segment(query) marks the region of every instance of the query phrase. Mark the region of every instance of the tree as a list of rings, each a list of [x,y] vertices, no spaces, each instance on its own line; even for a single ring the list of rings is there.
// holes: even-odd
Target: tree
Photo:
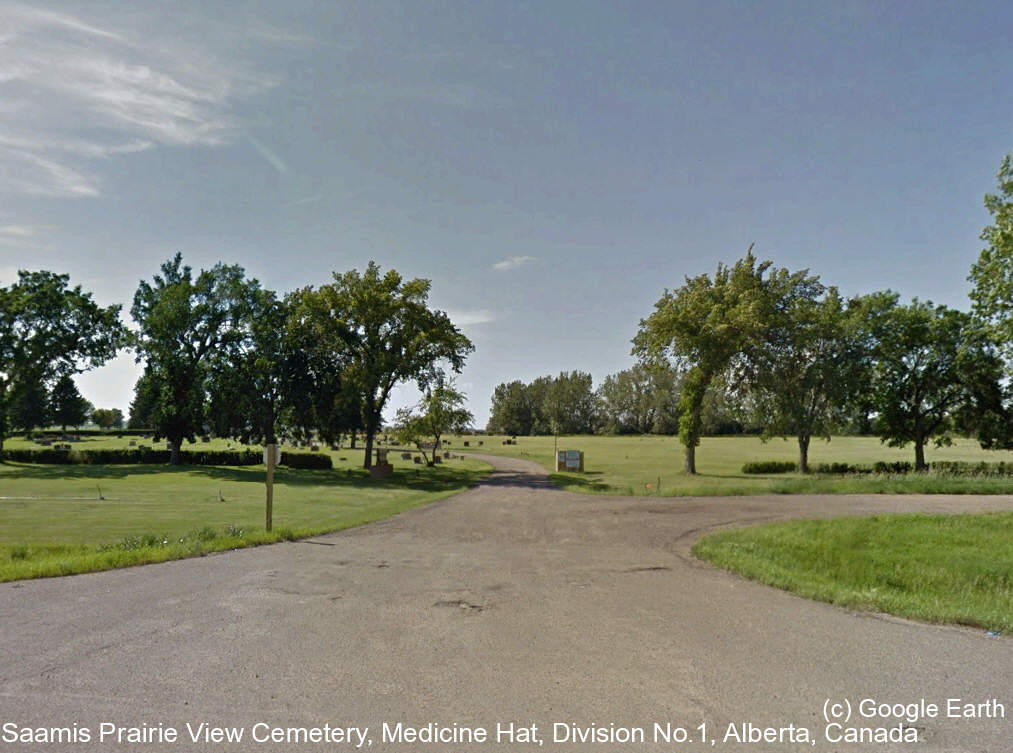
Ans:
[[[244,443],[253,442],[267,444],[277,444],[276,432],[286,395],[285,390],[291,359],[287,330],[288,308],[272,291],[261,289],[255,281],[250,281],[248,292],[249,296],[243,320],[236,323],[240,336],[232,338],[228,345],[218,349],[210,358],[208,389],[210,397],[209,423],[219,436],[238,436]]]
[[[621,434],[638,433],[671,434],[678,430],[679,374],[667,361],[640,362],[630,369],[607,376],[597,392],[602,431]]]
[[[18,274],[18,280],[9,287],[0,287],[0,450],[5,437],[11,389],[13,385],[34,380],[40,387],[58,376],[100,366],[113,357],[125,341],[125,331],[118,320],[120,306],[99,307],[79,286],[69,288],[69,276],[46,271],[30,272],[21,270]]]
[[[94,423],[101,428],[107,430],[111,428],[122,428],[124,420],[123,412],[117,408],[112,409],[95,409],[92,411],[91,418]]]
[[[874,325],[877,339],[876,358],[872,381],[874,404],[878,414],[875,423],[877,434],[891,446],[901,447],[914,443],[916,470],[925,470],[924,445],[931,440],[938,446],[951,444],[950,433],[959,414],[969,406],[981,392],[983,382],[997,384],[1002,368],[995,347],[981,328],[975,326],[969,314],[914,299],[910,305],[897,305],[880,313]]]
[[[835,288],[825,288],[816,277],[790,275],[787,287],[774,291],[780,298],[769,309],[772,313],[762,336],[747,347],[737,365],[738,379],[747,390],[764,438],[794,436],[798,445],[798,471],[808,473],[808,453],[811,440],[815,435],[829,440],[832,432],[844,423],[850,400],[861,386],[862,342],[853,306],[851,312]]]
[[[244,336],[240,325],[247,315],[250,292],[256,285],[256,281],[246,282],[242,267],[219,264],[194,276],[190,267],[182,264],[181,253],[161,265],[161,274],[153,276],[153,285],[141,280],[130,312],[139,326],[137,341],[137,358],[145,362],[145,373],[153,382],[152,391],[157,396],[150,413],[156,437],[166,437],[171,452],[170,463],[179,464],[183,438],[195,443],[197,431],[203,428],[205,417],[207,368],[212,355],[227,348]]]
[[[973,312],[989,325],[992,335],[1005,349],[1007,356],[1013,355],[1013,154],[1004,156],[997,174],[998,193],[985,195],[984,205],[993,218],[993,224],[983,229],[980,238],[989,245],[981,251],[978,261],[973,266],[968,279],[974,286],[970,294],[973,304]]]
[[[87,421],[89,403],[80,393],[73,379],[68,375],[63,375],[57,381],[52,390],[50,398],[51,420],[65,432],[68,426],[78,427]]]
[[[134,386],[134,398],[129,407],[129,417],[126,428],[133,429],[151,429],[154,423],[153,415],[159,396],[159,385],[151,373],[146,369]]]
[[[10,409],[10,422],[13,428],[22,430],[28,437],[37,428],[48,426],[50,420],[49,397],[46,388],[39,375],[26,374],[22,380],[14,384],[11,390]]]
[[[634,340],[633,354],[641,358],[676,358],[686,366],[679,406],[680,415],[679,434],[685,449],[685,473],[696,474],[695,451],[702,434],[702,409],[705,395],[712,381],[728,368],[732,360],[761,332],[769,315],[767,306],[773,297],[767,288],[774,282],[783,285],[784,270],[778,271],[777,280],[764,278],[772,262],[757,263],[750,247],[747,255],[732,267],[719,264],[713,279],[706,274],[686,279],[685,284],[674,292],[666,290],[650,316],[640,322],[640,328]]]
[[[400,443],[415,445],[422,453],[428,466],[434,465],[436,453],[439,449],[441,438],[444,434],[454,431],[459,432],[466,430],[474,420],[473,415],[465,409],[466,395],[455,388],[453,380],[439,375],[426,390],[424,396],[417,406],[399,409],[395,423],[394,432]]]
[[[553,433],[572,434],[584,434],[593,432],[597,418],[597,401],[592,386],[592,378],[590,373],[577,371],[561,372],[551,383],[544,400],[544,411],[549,420]]]
[[[453,324],[445,312],[430,310],[427,305],[431,282],[424,279],[405,280],[393,269],[381,275],[379,266],[371,261],[363,274],[353,270],[341,275],[334,273],[334,281],[315,290],[300,291],[301,304],[297,316],[303,324],[312,328],[316,336],[315,348],[318,352],[347,354],[349,362],[343,373],[361,396],[363,425],[366,436],[364,467],[371,468],[374,437],[382,422],[382,413],[392,389],[401,382],[415,381],[423,391],[436,378],[443,362],[458,373],[474,346]]]
[[[528,386],[518,380],[507,383],[501,383],[495,388],[492,399],[492,404],[488,426],[488,431],[514,436],[518,435],[527,436],[531,435],[534,418],[531,396]]]

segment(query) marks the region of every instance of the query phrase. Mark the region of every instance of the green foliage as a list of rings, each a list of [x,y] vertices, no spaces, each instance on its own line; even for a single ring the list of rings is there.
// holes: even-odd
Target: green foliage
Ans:
[[[79,426],[87,420],[89,402],[82,397],[73,379],[68,375],[63,375],[57,381],[53,388],[50,396],[51,420],[65,431],[68,426]]]
[[[22,270],[18,274],[18,280],[9,287],[0,287],[0,450],[5,439],[12,387],[36,383],[40,389],[60,376],[101,365],[114,356],[125,340],[125,332],[118,320],[120,306],[100,307],[79,286],[69,287],[69,276],[46,271],[31,272]]]
[[[607,376],[597,392],[600,414],[599,422],[606,433],[630,434],[672,434],[678,427],[679,374],[666,360],[637,364],[631,369]]]
[[[295,315],[301,326],[312,333],[311,345],[322,360],[341,358],[347,354],[347,364],[342,373],[361,398],[362,421],[366,435],[364,467],[371,467],[373,438],[382,422],[382,413],[392,389],[399,383],[414,380],[423,390],[439,373],[441,363],[447,363],[453,371],[459,372],[473,346],[442,311],[429,310],[427,303],[431,281],[423,279],[404,280],[394,269],[381,275],[379,266],[371,261],[363,274],[353,270],[341,275],[334,273],[334,283],[300,291]]]
[[[798,471],[808,472],[808,450],[812,437],[827,437],[844,423],[846,412],[854,397],[863,391],[865,358],[860,321],[856,315],[857,304],[846,305],[834,288],[826,288],[814,277],[798,274],[785,277],[783,283],[771,292],[778,297],[769,308],[771,314],[762,335],[746,346],[734,369],[738,384],[748,391],[756,422],[762,426],[764,438],[795,436],[799,449]]]
[[[209,363],[213,356],[227,349],[243,337],[242,324],[249,311],[249,297],[259,286],[256,281],[246,281],[242,267],[219,264],[194,276],[190,267],[182,265],[182,256],[178,253],[173,259],[164,263],[152,283],[141,280],[130,312],[140,328],[137,337],[138,359],[145,361],[145,376],[153,381],[150,388],[154,396],[150,417],[157,436],[165,436],[170,442],[174,463],[181,462],[178,453],[183,438],[194,442],[205,421],[206,389]]]
[[[121,409],[94,409],[91,414],[91,418],[94,423],[102,429],[123,428],[124,419]]]
[[[8,414],[11,427],[29,434],[37,428],[49,425],[51,413],[49,396],[41,379],[37,374],[28,374],[22,379],[13,383],[10,395]]]
[[[465,409],[466,397],[464,393],[456,389],[453,381],[439,375],[427,389],[422,399],[416,407],[399,409],[393,432],[400,443],[415,446],[420,450],[428,465],[433,465],[436,454],[440,446],[441,437],[451,431],[462,432],[469,428],[474,419],[473,415]]]
[[[972,267],[969,280],[974,286],[970,294],[974,308],[974,313],[988,323],[995,338],[1002,344],[1008,355],[1013,355],[1013,154],[1004,156],[997,174],[998,192],[986,194],[984,204],[993,219],[993,224],[983,229],[980,238],[988,244]]]
[[[157,450],[145,447],[126,449],[105,449],[59,450],[51,448],[35,449],[3,449],[0,460],[25,463],[56,464],[117,465],[124,464],[169,464],[172,454],[170,450]],[[263,458],[262,452],[253,450],[182,450],[179,454],[180,464],[196,466],[242,466],[261,465]],[[307,469],[331,469],[334,463],[328,454],[282,452],[282,464],[292,468]]]
[[[302,453],[282,452],[281,459],[281,464],[290,468],[297,469],[324,470],[329,470],[333,468],[333,462],[330,455],[319,453]]]
[[[794,471],[798,468],[795,463],[791,461],[754,461],[745,463],[742,467],[742,473],[749,474],[772,474],[789,473]]]
[[[528,436],[533,433],[535,407],[533,403],[531,391],[523,382],[517,380],[497,385],[492,396],[492,402],[488,430],[512,436],[519,435]]]
[[[713,381],[728,368],[732,360],[765,331],[772,314],[771,306],[777,299],[776,291],[791,285],[795,278],[785,270],[771,270],[772,262],[757,263],[750,246],[750,251],[731,268],[720,263],[713,278],[705,274],[686,279],[685,284],[674,292],[666,290],[649,317],[641,321],[638,333],[634,339],[633,355],[651,360],[669,357],[676,358],[687,366],[679,404],[679,435],[686,452],[686,473],[696,473],[695,450],[702,435],[702,411],[705,394]]]
[[[871,323],[875,339],[875,362],[872,373],[872,396],[877,415],[875,426],[878,435],[892,446],[902,447],[909,443],[915,444],[915,470],[925,470],[924,445],[931,440],[938,446],[949,444],[956,414],[972,406],[983,385],[998,385],[1002,367],[991,343],[981,328],[975,327],[970,315],[915,299],[908,305],[894,305],[880,309]]]

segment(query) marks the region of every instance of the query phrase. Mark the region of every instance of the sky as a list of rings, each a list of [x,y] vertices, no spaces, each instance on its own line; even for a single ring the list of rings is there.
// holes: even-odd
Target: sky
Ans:
[[[1004,154],[1013,151],[1012,4],[1005,2],[605,2],[556,0],[368,1],[67,2],[0,3],[0,285],[11,284],[20,268],[65,272],[104,305],[123,303],[125,322],[136,287],[178,251],[194,269],[235,263],[278,293],[331,281],[331,273],[364,268],[369,262],[432,281],[431,306],[447,311],[476,347],[458,381],[482,427],[497,383],[578,369],[602,378],[633,364],[630,340],[665,289],[742,257],[752,242],[758,257],[792,269],[807,268],[848,295],[884,289],[967,309],[968,271],[982,249],[979,232],[991,220],[981,204]],[[140,368],[129,353],[76,379],[84,395],[99,407],[127,409]],[[396,393],[388,413],[416,398],[408,387]]]

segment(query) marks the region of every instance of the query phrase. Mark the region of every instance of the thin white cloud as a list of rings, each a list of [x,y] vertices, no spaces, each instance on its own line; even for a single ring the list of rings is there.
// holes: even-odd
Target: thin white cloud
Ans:
[[[454,324],[461,327],[488,323],[495,321],[496,317],[493,312],[486,310],[459,310],[455,311],[448,311],[447,315]]]
[[[17,237],[29,237],[35,235],[36,230],[33,226],[9,224],[0,226],[0,236]]]
[[[521,256],[512,256],[505,259],[494,264],[492,268],[497,271],[504,271],[516,268],[528,263],[536,260],[536,257],[525,255]]]
[[[273,167],[282,175],[288,172],[287,164],[274,152],[256,138],[249,136],[248,140],[257,152]]]
[[[210,146],[233,142],[239,129],[230,112],[236,100],[274,85],[273,79],[253,73],[240,63],[213,58],[207,51],[146,30],[144,34],[108,28],[87,19],[18,4],[0,5],[0,102],[4,116],[0,123],[0,191],[56,197],[98,196],[102,190],[94,161],[112,155],[146,150],[159,145]]]

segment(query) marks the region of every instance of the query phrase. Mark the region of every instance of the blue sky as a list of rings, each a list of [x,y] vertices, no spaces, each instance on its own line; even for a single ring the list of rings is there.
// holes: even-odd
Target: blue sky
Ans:
[[[278,292],[329,281],[330,272],[364,267],[369,260],[433,282],[432,304],[449,312],[477,346],[460,381],[482,426],[495,384],[578,368],[601,378],[631,364],[630,340],[665,288],[740,257],[754,241],[757,255],[793,269],[807,267],[848,294],[884,288],[965,308],[968,270],[982,248],[977,234],[990,220],[981,203],[1003,155],[1013,149],[1012,7],[1009,3],[687,2],[421,2],[9,3],[0,1],[0,285],[9,283],[19,268],[63,270],[104,303],[129,303],[138,283],[178,250],[193,267],[235,262]],[[77,379],[86,395],[99,406],[127,408],[138,369],[130,355]]]

